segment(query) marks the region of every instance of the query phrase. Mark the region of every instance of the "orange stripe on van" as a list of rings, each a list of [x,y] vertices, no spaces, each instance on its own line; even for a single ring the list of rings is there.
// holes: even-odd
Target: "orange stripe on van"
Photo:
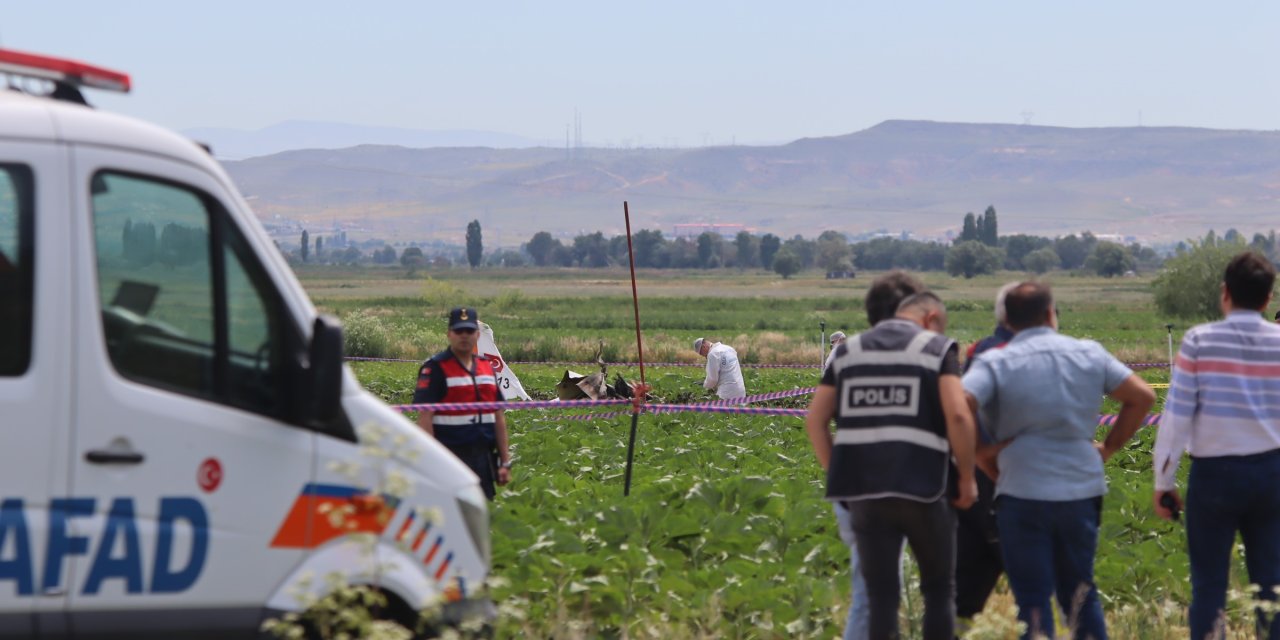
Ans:
[[[382,534],[399,503],[398,499],[370,494],[358,488],[335,485],[307,484],[303,489],[285,517],[271,543],[271,548],[314,548],[332,539],[354,533]]]

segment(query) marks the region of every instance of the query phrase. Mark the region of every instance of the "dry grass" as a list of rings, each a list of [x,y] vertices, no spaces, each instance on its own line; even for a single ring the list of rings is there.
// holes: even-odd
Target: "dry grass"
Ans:
[[[303,265],[295,269],[312,298],[416,297],[421,293],[418,287],[427,278],[447,280],[478,296],[493,297],[515,290],[532,297],[563,297],[630,296],[630,272],[623,268],[591,269],[483,269],[476,271],[459,268],[445,270],[419,269],[411,276],[405,267],[346,267]],[[860,298],[877,273],[867,273],[851,280],[826,280],[820,272],[808,271],[785,280],[773,272],[721,270],[638,270],[637,287],[640,297],[736,297],[787,298],[841,296]],[[1087,302],[1103,298],[1118,304],[1150,304],[1150,277],[1108,278],[1077,276],[1060,273],[1046,277],[1064,303]],[[1027,273],[1007,272],[965,280],[939,272],[919,273],[926,285],[948,300],[991,301],[995,291],[1006,282],[1029,278]]]
[[[822,364],[824,355],[819,345],[808,343],[801,343],[780,333],[774,332],[760,332],[753,334],[738,334],[728,341],[737,351],[740,361],[765,364],[807,363]]]
[[[1108,635],[1115,640],[1184,640],[1189,634],[1184,606],[1172,601],[1164,601],[1141,604],[1128,604],[1105,611]],[[1017,608],[1003,578],[998,589],[990,598],[983,613],[975,618],[973,627],[962,636],[966,640],[1017,640],[1019,633],[1017,622]],[[1237,610],[1227,624],[1226,640],[1243,640],[1255,638],[1254,630],[1247,614]],[[1062,615],[1058,613],[1058,628],[1060,637],[1070,637],[1069,631],[1062,623]],[[1249,608],[1241,605],[1241,610]]]

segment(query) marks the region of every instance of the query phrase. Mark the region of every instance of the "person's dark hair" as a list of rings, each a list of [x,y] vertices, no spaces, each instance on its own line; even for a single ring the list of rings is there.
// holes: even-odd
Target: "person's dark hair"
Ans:
[[[1247,251],[1234,257],[1226,267],[1223,280],[1233,305],[1237,308],[1263,310],[1273,289],[1277,271],[1268,259],[1252,251]]]
[[[904,271],[896,270],[885,274],[875,279],[868,290],[865,302],[865,307],[869,323],[873,326],[884,320],[893,317],[903,299],[925,290],[923,283],[916,277]]]
[[[1011,290],[1006,294],[1005,301],[1006,321],[1010,329],[1017,331],[1042,325],[1046,322],[1048,310],[1053,306],[1052,292],[1048,284],[1032,281],[1026,281]]]
[[[1280,322],[1280,310],[1277,310],[1276,315],[1275,313],[1274,319],[1276,322]]]

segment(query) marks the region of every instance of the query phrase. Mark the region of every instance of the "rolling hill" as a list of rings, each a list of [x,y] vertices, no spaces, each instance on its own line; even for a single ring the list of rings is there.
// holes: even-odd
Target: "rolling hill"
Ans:
[[[762,233],[814,236],[827,228],[851,234],[882,230],[936,236],[958,229],[964,213],[995,205],[1003,233],[1061,234],[1086,230],[1138,236],[1149,242],[1173,241],[1214,228],[1235,227],[1246,233],[1275,227],[1280,213],[1280,132],[1141,127],[1077,129],[1041,126],[888,121],[863,131],[836,137],[804,139],[780,146],[738,146],[689,149],[415,148],[367,144],[338,150],[300,150],[224,163],[260,215],[324,229],[339,224],[352,235],[415,240],[462,238],[467,221],[479,219],[490,246],[519,244],[541,229],[569,237],[583,231],[622,232],[622,200],[630,201],[634,228],[657,228],[670,235],[673,224],[692,222],[738,223]]]

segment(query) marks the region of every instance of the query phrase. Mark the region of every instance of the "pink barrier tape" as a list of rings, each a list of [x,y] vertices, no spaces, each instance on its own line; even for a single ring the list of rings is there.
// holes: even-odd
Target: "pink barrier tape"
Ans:
[[[816,391],[816,387],[808,387],[776,392],[751,395],[741,398],[717,400],[705,403],[698,403],[694,406],[728,406],[780,399],[812,394]]]
[[[797,417],[805,417],[807,409],[798,409],[771,407],[756,407],[713,405],[645,405],[645,412],[657,414],[671,414],[683,412],[723,413],[740,414],[763,415],[785,415]],[[608,419],[629,414],[629,412],[617,412],[609,414],[594,414],[583,416],[567,416],[562,419],[577,420]],[[1118,416],[1114,414],[1098,414],[1099,426],[1113,426]],[[1142,426],[1158,426],[1161,416],[1158,412],[1144,417]]]
[[[739,404],[735,405],[709,404],[683,405],[679,404],[649,404],[643,406],[644,411],[659,414],[686,412],[719,413],[759,415],[786,415],[798,417],[802,417],[807,413],[806,409],[774,407],[755,407]]]
[[[577,421],[610,420],[618,417],[630,415],[631,411],[621,411],[601,414],[589,414],[570,416],[563,416],[561,419]]]
[[[462,411],[507,410],[614,406],[633,404],[631,399],[607,399],[606,400],[530,401],[476,402],[393,405],[391,408],[402,412],[427,410],[432,411],[453,410]]]
[[[509,364],[526,365],[550,365],[573,366],[594,366],[598,364],[594,362],[572,361],[509,361]],[[770,364],[740,363],[740,368],[821,368],[822,365],[814,364]],[[645,367],[705,367],[705,363],[691,362],[645,362]],[[639,362],[613,362],[604,364],[610,367],[639,367]]]
[[[748,402],[789,397],[813,393],[813,387],[758,395],[744,398],[693,404],[646,404],[639,407],[643,413],[668,414],[685,412],[760,415],[777,415],[804,417],[808,409],[776,407],[757,407],[747,406]],[[424,410],[503,410],[569,408],[628,405],[633,401],[625,399],[605,400],[535,401],[449,403],[397,405],[390,407],[401,412]],[[579,421],[603,420],[631,414],[631,411],[616,411],[607,413],[565,416],[560,419]],[[1098,426],[1114,426],[1118,414],[1098,414]],[[1151,413],[1144,417],[1142,426],[1158,426],[1162,413]]]
[[[599,363],[582,361],[509,361],[508,364],[525,365],[594,366]],[[390,362],[419,363],[425,361],[408,359],[347,356],[343,359],[348,361],[367,362]],[[739,365],[744,368],[820,368],[822,365],[798,364],[744,364]],[[690,362],[669,362],[649,363],[645,362],[645,366],[654,367],[705,367],[704,363]],[[614,363],[606,363],[606,366],[617,367],[639,367],[639,362],[618,362]]]
[[[402,412],[428,410],[436,411],[445,410],[509,410],[614,406],[632,404],[632,399],[607,399],[606,400],[536,401],[521,401],[419,404],[396,405],[391,408]],[[682,406],[730,406],[811,394],[817,389],[812,387],[760,394],[736,399],[721,400]],[[573,416],[569,419],[585,419],[580,416]],[[630,412],[618,412],[619,415]]]
[[[1142,426],[1158,426],[1163,413],[1151,413],[1144,417],[1142,422]],[[1119,414],[1101,414],[1099,417],[1099,426],[1113,426]]]
[[[705,403],[699,403],[687,405],[671,405],[693,407],[690,411],[697,411],[707,407],[739,407],[744,404],[812,394],[816,391],[816,387],[810,387],[770,393],[758,394],[736,399],[718,400]],[[561,419],[579,421],[604,420],[612,419],[621,416],[629,415],[631,411],[622,411],[599,414],[591,414],[572,416],[565,416]],[[675,411],[656,410],[652,408],[660,405],[648,404],[643,407],[643,411],[653,413],[675,413]],[[733,413],[740,413],[740,411],[733,411]]]
[[[509,364],[526,365],[592,366],[598,364],[593,362],[563,361],[510,361]],[[821,368],[821,365],[811,364],[759,364],[741,363],[740,368],[779,368],[812,369]],[[386,362],[419,363],[425,360],[346,356],[344,360],[362,362]],[[704,363],[688,362],[660,362],[656,363],[644,363],[649,367],[704,367]],[[1132,369],[1157,368],[1169,368],[1169,362],[1126,362],[1125,365]],[[606,363],[606,366],[617,367],[639,367],[639,362],[618,362],[616,363]]]
[[[807,409],[772,407],[759,407],[699,404],[691,405],[667,404],[652,404],[644,406],[644,411],[656,414],[670,414],[684,412],[719,413],[758,415],[782,415],[798,417],[804,417],[807,413]],[[1099,426],[1114,426],[1118,414],[1099,414],[1098,419]],[[1142,422],[1142,426],[1158,426],[1162,413],[1153,413],[1145,416]],[[628,412],[620,412],[616,414],[604,414],[607,418],[615,415],[623,415]]]

